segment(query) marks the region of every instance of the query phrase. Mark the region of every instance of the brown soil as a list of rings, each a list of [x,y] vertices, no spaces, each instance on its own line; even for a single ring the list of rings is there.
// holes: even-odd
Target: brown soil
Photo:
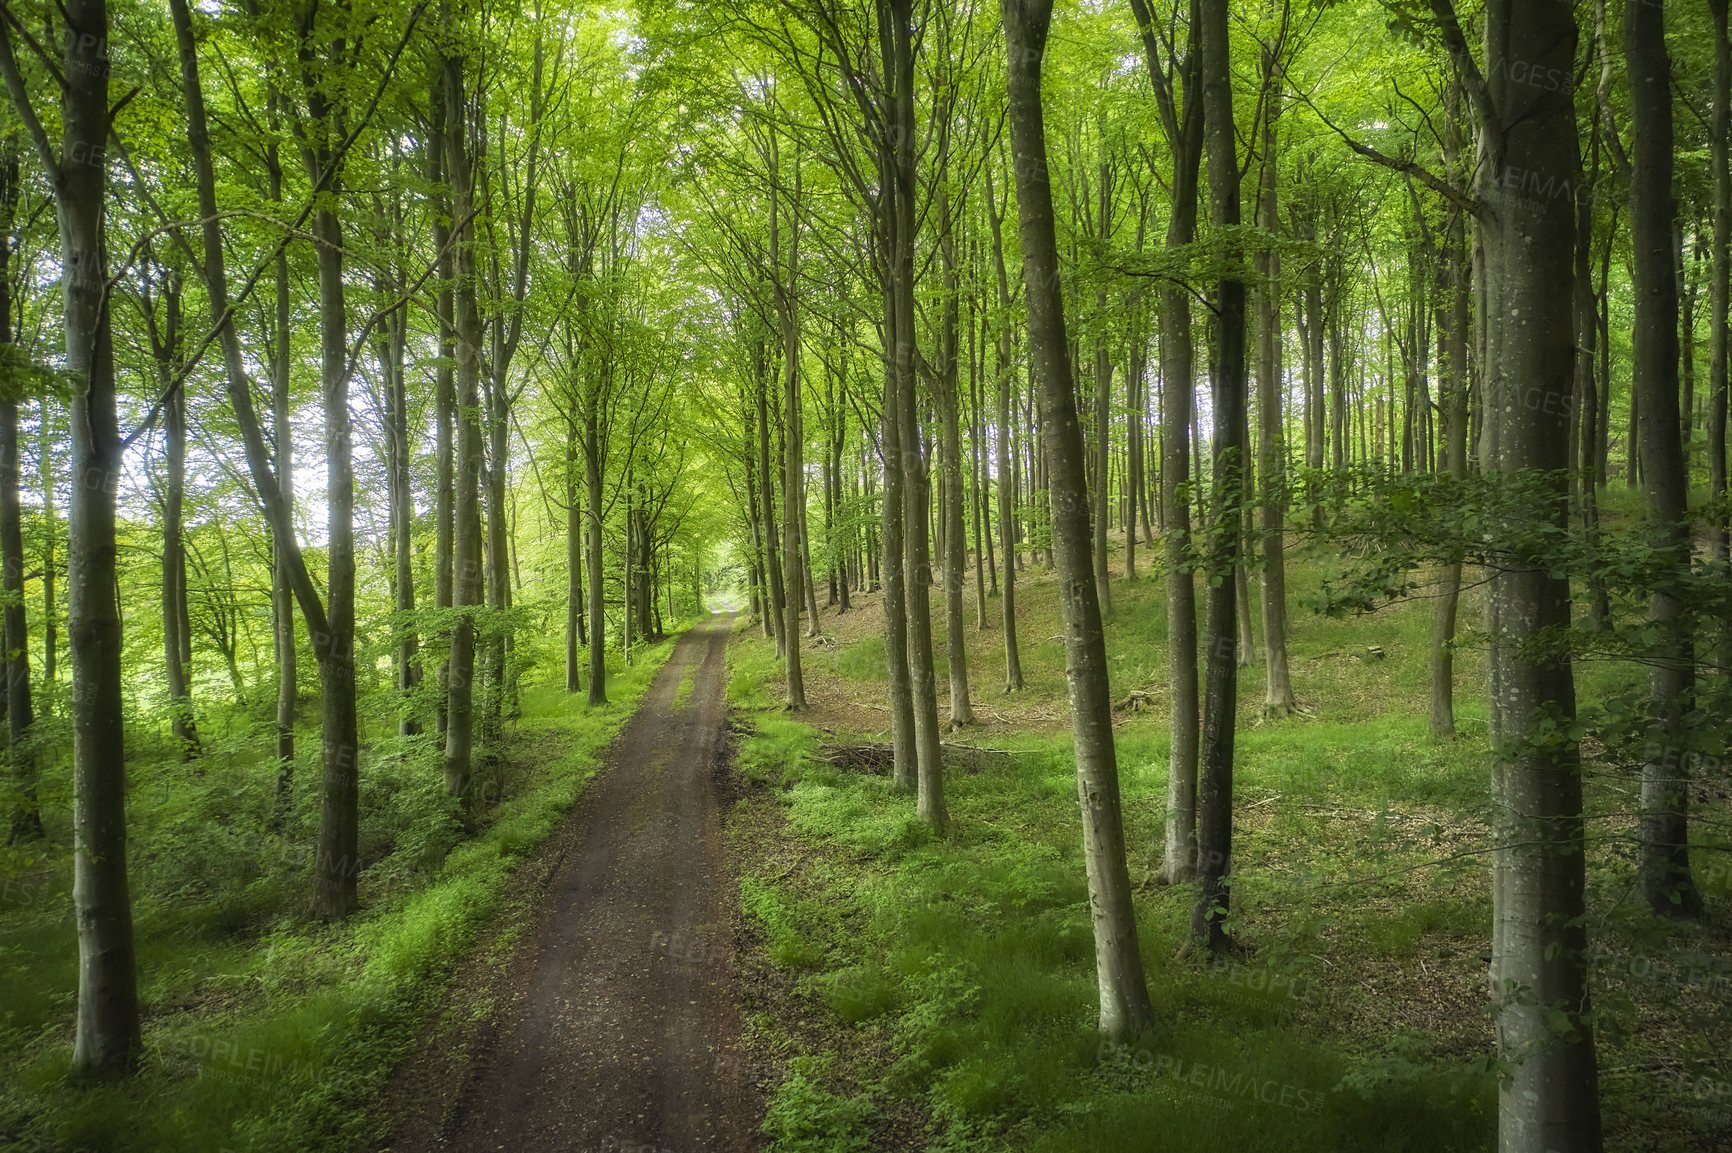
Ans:
[[[734,903],[725,860],[718,783],[727,773],[722,738],[729,617],[715,617],[683,636],[597,776],[549,844],[517,874],[528,879],[512,898],[529,911],[520,942],[502,954],[475,957],[453,984],[454,1004],[397,1070],[387,1095],[394,1126],[389,1150],[481,1150],[661,1153],[665,1150],[735,1152],[755,1149],[761,1106],[741,1050],[733,935]],[[689,700],[678,699],[681,681],[690,679]]]

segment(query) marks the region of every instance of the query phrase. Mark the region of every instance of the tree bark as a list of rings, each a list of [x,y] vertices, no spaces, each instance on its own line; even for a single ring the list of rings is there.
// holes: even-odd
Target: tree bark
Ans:
[[[476,185],[468,145],[468,110],[464,90],[464,58],[446,55],[441,62],[445,136],[443,149],[453,219],[456,440],[453,512],[453,604],[456,614],[451,632],[448,677],[444,781],[447,792],[471,808],[476,800],[473,767],[474,731],[474,688],[477,639],[476,610],[483,602],[483,558],[480,501],[483,443],[480,424],[481,322],[478,306],[478,275],[474,214]]]
[[[1227,270],[1216,287],[1216,344],[1211,375],[1214,424],[1211,486],[1214,504],[1207,548],[1209,580],[1206,627],[1207,664],[1199,772],[1197,871],[1201,882],[1190,926],[1191,944],[1219,954],[1229,943],[1222,923],[1229,909],[1234,750],[1236,732],[1239,575],[1244,529],[1246,432],[1245,284],[1232,269],[1242,254],[1231,250],[1226,255]],[[1201,60],[1200,99],[1203,106],[1212,220],[1217,228],[1232,229],[1240,224],[1239,168],[1236,154],[1226,0],[1203,0],[1201,7]]]
[[[1673,569],[1649,595],[1649,616],[1661,635],[1648,668],[1652,728],[1642,773],[1638,888],[1654,912],[1679,919],[1699,916],[1702,902],[1690,875],[1688,844],[1688,758],[1683,756],[1675,738],[1686,730],[1694,692],[1693,645],[1685,622],[1686,604],[1677,581],[1687,576],[1691,561],[1687,468],[1682,444],[1679,405],[1679,302],[1674,262],[1676,211],[1672,191],[1674,141],[1670,62],[1666,46],[1664,9],[1648,0],[1626,0],[1624,38],[1631,93],[1633,153],[1630,174],[1635,313],[1632,334],[1633,399],[1641,413],[1640,455],[1651,531],[1660,557]]]
[[[0,666],[4,671],[8,769],[13,782],[14,800],[9,819],[9,844],[41,838],[44,834],[38,800],[36,757],[27,747],[35,720],[30,680],[28,621],[24,597],[25,559],[21,527],[18,397],[10,387],[0,392],[0,577],[7,599],[0,617]],[[17,136],[0,143],[0,358],[14,355],[13,257],[20,172]],[[43,428],[49,425],[44,401]]]
[[[1016,476],[1012,466],[1011,396],[1016,384],[1014,337],[1009,315],[1012,304],[1002,243],[1003,220],[1008,206],[1000,208],[992,188],[993,170],[990,163],[984,167],[987,184],[988,208],[1000,317],[996,344],[997,398],[996,466],[998,486],[998,531],[1003,564],[1001,580],[1005,665],[1005,693],[1020,691],[1023,687],[1017,632],[1015,590],[1018,549]]]
[[[106,50],[109,27],[106,0],[70,0],[59,8],[65,22],[59,156],[38,118],[14,54],[11,27],[0,29],[0,68],[18,116],[28,129],[53,194],[60,233],[66,376],[69,384],[74,478],[68,528],[68,620],[73,668],[74,903],[79,950],[79,985],[72,1070],[82,1078],[115,1079],[135,1070],[141,1046],[126,849],[124,741],[122,730],[122,626],[118,605],[115,497],[123,464],[117,412],[103,214],[108,184],[105,154],[110,125]]]
[[[1549,631],[1570,626],[1568,578],[1551,575],[1546,555],[1502,557],[1491,581],[1488,610],[1490,727],[1493,749],[1493,935],[1490,979],[1500,1055],[1511,1071],[1500,1080],[1499,1147],[1504,1153],[1597,1153],[1601,1148],[1596,1066],[1585,960],[1582,794],[1578,750],[1567,734],[1576,706],[1569,658],[1534,646]],[[1431,1],[1479,125],[1478,159],[1485,423],[1479,458],[1485,472],[1511,477],[1540,469],[1560,478],[1568,465],[1567,410],[1572,388],[1571,266],[1575,212],[1570,183],[1577,169],[1573,82],[1577,36],[1573,11],[1564,6],[1493,0],[1484,8],[1486,65],[1481,73],[1448,0]],[[1568,525],[1567,497],[1562,480],[1552,482],[1550,505],[1533,511],[1561,531]],[[1559,79],[1555,87],[1527,82],[1533,75]]]
[[[1065,639],[1066,665],[1100,999],[1099,1031],[1115,1041],[1153,1027],[1153,1014],[1142,966],[1124,842],[1104,635],[1090,552],[1089,497],[1084,478],[1084,448],[1077,414],[1065,323],[1041,103],[1041,67],[1053,10],[1050,0],[1003,0],[1002,9],[1008,59],[1008,105],[1029,320],[1029,346],[1040,388],[1044,446],[1055,514],[1053,528]]]
[[[1266,675],[1265,714],[1287,714],[1295,708],[1286,644],[1285,525],[1287,502],[1286,440],[1281,357],[1280,258],[1274,245],[1279,227],[1277,142],[1284,76],[1273,47],[1262,50],[1266,90],[1258,206],[1259,223],[1271,245],[1258,257],[1263,283],[1257,293],[1259,474],[1263,564],[1262,605]]]

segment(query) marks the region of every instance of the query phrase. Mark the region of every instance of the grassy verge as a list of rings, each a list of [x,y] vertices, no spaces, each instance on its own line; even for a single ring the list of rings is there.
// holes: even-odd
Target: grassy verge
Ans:
[[[793,1071],[771,1098],[768,1127],[777,1151],[901,1147],[966,1150],[1157,1150],[1198,1143],[1249,1150],[1480,1150],[1493,1148],[1496,1084],[1482,950],[1491,937],[1485,828],[1488,766],[1480,684],[1464,674],[1458,692],[1466,737],[1445,745],[1427,738],[1423,712],[1426,606],[1413,604],[1359,622],[1295,621],[1296,681],[1310,715],[1262,722],[1260,669],[1245,671],[1236,786],[1234,932],[1249,951],[1230,963],[1179,962],[1192,893],[1156,885],[1167,773],[1163,708],[1126,718],[1117,739],[1144,964],[1156,1010],[1156,1029],[1125,1048],[1101,1045],[1071,743],[1040,720],[962,738],[1011,750],[1013,757],[946,777],[952,828],[935,838],[884,778],[835,769],[812,757],[827,734],[777,712],[781,667],[763,640],[743,629],[730,649],[730,699],[756,729],[739,748],[748,805],[775,811],[783,843],[772,856],[744,863],[740,898],[766,952],[823,1028],[795,1030],[759,1020]],[[1732,1027],[1724,1001],[1725,930],[1662,935],[1616,897],[1628,880],[1627,844],[1600,835],[1591,861],[1609,1148],[1712,1150],[1725,1135],[1724,1058]],[[1166,662],[1158,593],[1136,585],[1116,592],[1111,655],[1117,694],[1149,683]],[[882,679],[867,640],[810,656],[837,684],[856,683],[861,700],[882,699]],[[1042,641],[1025,646],[1036,694],[1062,686],[1061,656]],[[1054,612],[1052,586],[1030,583],[1020,592],[1034,621]],[[893,1135],[882,1121],[912,1108],[927,1120],[925,1133]],[[1619,804],[1613,779],[1593,786],[1590,803],[1610,821]],[[1714,902],[1729,896],[1725,872],[1703,871]],[[1627,970],[1651,967],[1678,979],[1632,978]],[[1353,654],[1372,644],[1387,655],[1369,661]]]
[[[23,1150],[146,1151],[344,1150],[374,1147],[380,1088],[439,995],[448,971],[494,913],[512,869],[554,830],[672,649],[672,639],[638,651],[633,666],[610,669],[608,707],[586,710],[554,684],[528,688],[506,752],[506,799],[468,836],[441,791],[432,743],[379,738],[363,763],[363,910],[339,927],[306,919],[314,782],[303,783],[295,816],[281,833],[269,829],[272,768],[253,756],[196,767],[145,765],[132,802],[135,907],[146,1051],[142,1073],[122,1086],[76,1087],[67,1080],[76,979],[68,852],[51,846],[9,860],[8,902],[0,907],[0,983],[7,990],[0,1042],[0,1145]]]

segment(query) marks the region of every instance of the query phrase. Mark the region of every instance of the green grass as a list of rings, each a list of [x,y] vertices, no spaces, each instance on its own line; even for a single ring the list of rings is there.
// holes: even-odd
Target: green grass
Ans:
[[[1116,742],[1141,946],[1157,1027],[1124,1051],[1102,1047],[1096,1029],[1097,993],[1070,740],[1047,721],[960,738],[1016,751],[1010,766],[946,774],[951,827],[935,837],[885,778],[835,770],[812,758],[821,735],[779,711],[781,666],[761,638],[742,628],[730,651],[730,699],[757,727],[740,748],[750,804],[776,809],[794,845],[742,879],[742,907],[764,933],[770,955],[829,1023],[822,1043],[764,1020],[773,1045],[811,1058],[771,1099],[773,1150],[808,1149],[828,1125],[838,1149],[856,1140],[863,1120],[910,1106],[929,1119],[931,1149],[1071,1151],[1176,1149],[1476,1151],[1494,1147],[1496,1093],[1480,951],[1491,936],[1485,827],[1489,792],[1482,649],[1472,642],[1476,605],[1464,604],[1455,698],[1460,740],[1432,741],[1425,720],[1430,603],[1420,601],[1345,621],[1294,611],[1290,653],[1303,716],[1263,720],[1261,663],[1241,673],[1232,930],[1250,952],[1229,963],[1176,960],[1187,935],[1192,891],[1148,884],[1160,865],[1168,749],[1164,706],[1125,718]],[[1683,1025],[1726,1042],[1732,1015],[1686,987],[1663,1005],[1650,983],[1601,1004],[1603,1068],[1655,1061]],[[1159,584],[1116,582],[1107,642],[1114,693],[1165,686],[1167,621]],[[1662,934],[1616,899],[1630,877],[1623,846],[1597,837],[1590,865],[1597,927],[1614,948],[1686,967],[1690,941]],[[1061,711],[1064,693],[1054,585],[1034,575],[1019,588],[1027,701]],[[1605,1089],[1610,1148],[1696,1149],[1678,1106],[1644,1106],[1625,1081]],[[885,691],[881,639],[814,655],[872,699]],[[998,678],[1002,634],[971,627],[969,658],[976,688]],[[1584,668],[1585,693],[1628,681],[1626,668]],[[1318,562],[1292,566],[1295,601],[1322,578]],[[1708,1040],[1687,1058],[1698,1071],[1722,1069]],[[1617,798],[1594,787],[1589,806],[1610,812]],[[1726,871],[1708,869],[1704,890],[1724,892]]]
[[[609,705],[588,711],[553,684],[526,688],[512,740],[506,796],[474,835],[465,834],[439,780],[436,749],[425,740],[404,745],[380,731],[363,766],[361,911],[339,927],[322,926],[306,917],[317,772],[302,768],[295,815],[283,835],[266,830],[273,768],[253,755],[192,769],[171,763],[142,766],[133,789],[131,846],[145,1055],[140,1075],[121,1086],[79,1087],[68,1080],[76,976],[68,854],[56,846],[6,858],[10,902],[0,902],[0,985],[7,989],[0,1043],[0,1144],[21,1150],[148,1151],[347,1150],[377,1146],[380,1089],[443,987],[453,960],[477,943],[477,932],[495,912],[511,870],[555,829],[673,647],[671,640],[638,652],[633,666],[610,669]],[[316,752],[316,733],[298,747]]]

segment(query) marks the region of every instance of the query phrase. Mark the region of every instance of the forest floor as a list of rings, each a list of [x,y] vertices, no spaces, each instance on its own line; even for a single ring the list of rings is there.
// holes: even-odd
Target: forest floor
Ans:
[[[742,1151],[754,1148],[760,1112],[750,1062],[742,1055],[733,948],[735,908],[720,819],[727,779],[724,696],[731,617],[717,615],[683,635],[594,780],[548,844],[518,872],[528,890],[514,896],[529,918],[509,956],[478,955],[452,983],[445,1008],[392,1078],[386,1106],[396,1119],[389,1150],[427,1150]]]
[[[740,621],[729,656],[741,784],[723,825],[739,867],[748,1051],[771,1054],[765,1129],[774,1153],[1150,1151],[1191,1146],[1275,1151],[1457,1153],[1494,1148],[1497,1075],[1485,972],[1490,926],[1487,733],[1479,588],[1469,585],[1456,649],[1457,740],[1431,740],[1425,721],[1431,603],[1421,598],[1340,619],[1309,611],[1333,562],[1295,550],[1289,560],[1290,660],[1300,711],[1266,716],[1260,626],[1256,662],[1242,670],[1235,781],[1233,930],[1244,951],[1227,961],[1182,960],[1191,891],[1158,884],[1168,749],[1165,596],[1156,574],[1124,581],[1119,546],[1106,631],[1119,769],[1145,971],[1156,1010],[1156,1030],[1123,1049],[1100,1044],[1055,581],[1033,565],[1016,588],[1024,691],[1004,695],[1001,600],[989,598],[983,623],[969,572],[965,640],[977,723],[946,737],[948,828],[931,832],[863,748],[889,739],[880,596],[856,596],[854,612],[823,611],[817,639],[801,636],[807,712],[785,712],[782,662],[756,622]],[[1660,922],[1632,900],[1634,765],[1590,739],[1584,748],[1590,829],[1589,926],[1607,1149],[1627,1153],[1717,1153],[1732,1147],[1732,845],[1725,794],[1702,797],[1696,811],[1697,873],[1710,913],[1698,927]],[[1584,707],[1641,689],[1639,669],[1584,661],[1577,680]],[[931,589],[940,716],[949,716],[942,589]]]

